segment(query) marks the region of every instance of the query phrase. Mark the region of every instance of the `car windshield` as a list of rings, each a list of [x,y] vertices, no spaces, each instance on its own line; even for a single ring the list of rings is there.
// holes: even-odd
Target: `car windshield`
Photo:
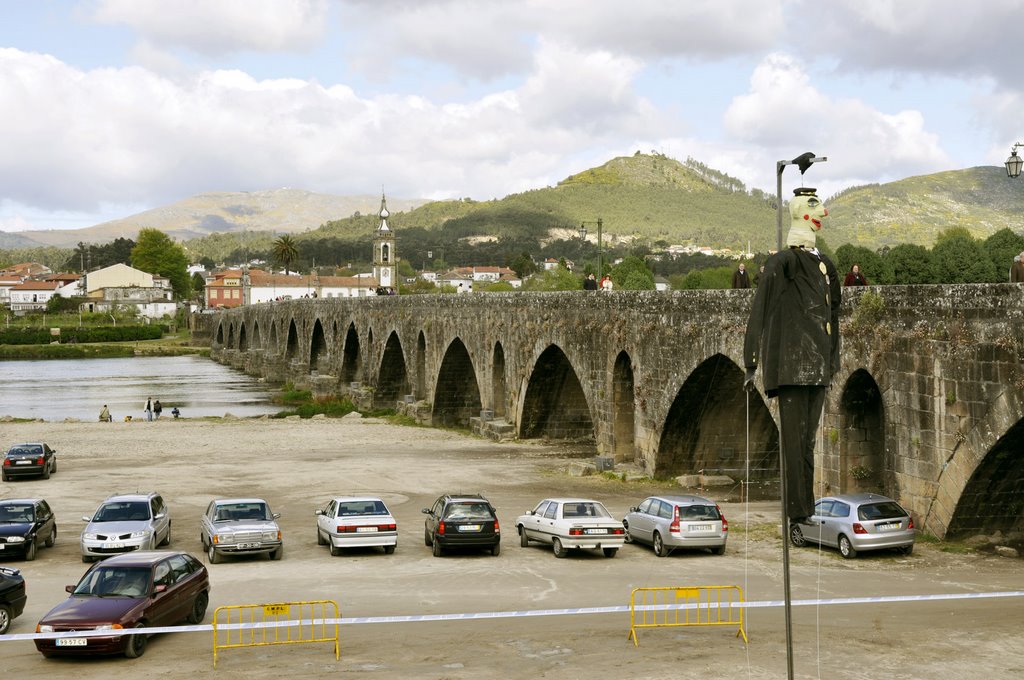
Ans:
[[[256,520],[263,521],[272,519],[268,506],[264,503],[260,502],[255,502],[251,503],[239,503],[220,505],[216,508],[214,520],[216,522],[248,520],[249,521]]]
[[[485,520],[492,519],[493,515],[488,504],[480,502],[459,502],[449,504],[446,509],[444,519],[456,521],[461,520]]]
[[[34,521],[34,510],[32,504],[8,504],[0,506],[0,523],[17,523],[30,522]]]
[[[568,502],[563,505],[563,518],[570,518],[593,517],[607,518],[611,518],[611,515],[601,503],[592,501],[584,501],[582,502]]]
[[[105,504],[101,507],[94,517],[92,521],[99,522],[142,521],[146,521],[150,519],[150,507],[148,503],[143,501],[127,501],[125,502],[113,502]]]
[[[149,593],[150,579],[150,570],[146,568],[132,567],[101,566],[90,571],[79,583],[72,594],[76,595],[106,597],[143,597]]]
[[[858,508],[858,518],[863,521],[892,519],[905,517],[907,514],[902,507],[893,501],[886,501],[861,505]]]
[[[712,505],[691,505],[689,506],[683,506],[679,507],[679,519],[682,521],[700,521],[717,520],[721,518],[716,507]]]
[[[27,456],[42,455],[42,449],[40,446],[20,445],[11,448],[8,452],[8,455],[13,456]]]
[[[388,508],[380,501],[366,500],[364,501],[352,501],[339,503],[337,514],[339,516],[374,515],[389,515]]]

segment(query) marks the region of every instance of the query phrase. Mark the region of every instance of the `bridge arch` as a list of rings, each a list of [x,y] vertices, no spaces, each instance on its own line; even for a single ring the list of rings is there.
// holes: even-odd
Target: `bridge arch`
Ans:
[[[252,346],[256,349],[264,349],[260,326],[258,319],[253,320]]]
[[[376,387],[374,394],[374,405],[379,408],[395,408],[397,401],[409,391],[409,383],[407,367],[402,345],[397,332],[392,332],[388,337],[381,360]]]
[[[655,464],[655,473],[664,477],[686,474],[722,474],[738,479],[746,478],[746,436],[744,422],[747,395],[743,387],[744,371],[729,358],[719,353],[705,360],[694,369],[681,386],[669,410],[662,432]],[[750,394],[750,445],[749,482],[778,476],[778,430],[764,402],[758,397]]]
[[[269,337],[268,350],[275,355],[279,354],[281,350],[280,347],[279,340],[278,325],[276,320],[271,322]]]
[[[892,467],[885,458],[884,407],[879,387],[870,373],[864,369],[857,369],[847,378],[839,403],[839,466],[840,492],[853,493],[861,491],[882,492],[886,483],[885,472]]]
[[[225,324],[222,320],[222,322],[218,324],[215,337],[215,344],[222,347],[224,346],[224,328]]]
[[[616,357],[612,373],[612,452],[615,460],[619,462],[635,460],[635,381],[631,358],[627,352],[621,351]]]
[[[293,317],[289,324],[285,350],[285,359],[292,360],[297,356],[298,350],[298,335],[296,323]]]
[[[360,347],[359,338],[354,322],[350,322],[345,335],[342,356],[341,381],[344,386],[355,381],[359,375],[360,361]]]
[[[238,346],[239,351],[244,351],[248,350],[248,341],[246,331],[246,326],[243,320],[239,327]]]
[[[319,370],[321,361],[324,355],[327,354],[327,344],[321,320],[318,318],[314,323],[310,343],[310,349],[309,364],[310,370]]]
[[[974,471],[961,493],[947,532],[949,536],[961,536],[980,533],[1007,532],[1024,529],[1024,456],[1020,455],[1024,447],[1024,417],[1002,435]]]
[[[506,399],[506,370],[504,350],[500,341],[494,343],[491,371],[492,378],[491,382],[492,394],[491,407],[496,418],[501,419],[505,419],[507,410]]]
[[[427,379],[426,374],[426,339],[423,331],[418,332],[416,352],[416,388],[414,394],[417,399],[425,399]]]
[[[481,408],[480,390],[472,360],[466,347],[460,338],[455,338],[449,345],[442,360],[434,392],[433,407],[433,420],[434,424],[468,426],[471,418],[479,415]]]
[[[570,361],[559,346],[551,344],[537,358],[527,383],[525,395],[522,401],[522,414],[519,420],[519,436],[524,439],[535,438],[563,439],[570,438],[593,438],[594,426],[587,400],[580,381]]]

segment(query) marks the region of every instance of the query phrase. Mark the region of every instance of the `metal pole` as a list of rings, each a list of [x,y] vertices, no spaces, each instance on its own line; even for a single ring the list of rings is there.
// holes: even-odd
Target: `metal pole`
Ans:
[[[784,533],[783,538],[784,595],[784,606],[786,637],[787,671],[787,679],[793,680],[794,674],[792,639],[790,570],[789,548],[790,528],[788,513],[788,496],[786,488],[786,463],[784,453],[785,449],[780,435],[780,467],[781,489],[781,501]]]
[[[783,246],[782,227],[782,176],[784,169],[788,162],[784,161],[778,161],[776,170],[777,176],[777,218],[776,223],[777,247],[777,251],[781,252]]]
[[[603,257],[602,234],[602,224],[603,226],[602,218],[597,218],[598,236],[598,247],[599,251],[598,272],[598,278],[599,282],[603,278],[602,274],[603,270]]]

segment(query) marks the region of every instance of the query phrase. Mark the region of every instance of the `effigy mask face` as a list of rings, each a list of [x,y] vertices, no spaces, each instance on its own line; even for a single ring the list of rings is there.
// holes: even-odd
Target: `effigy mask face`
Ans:
[[[824,218],[828,216],[828,212],[821,201],[811,189],[797,189],[797,195],[792,198],[790,202],[791,225],[786,245],[792,247],[814,248],[816,241],[815,233],[821,229]]]

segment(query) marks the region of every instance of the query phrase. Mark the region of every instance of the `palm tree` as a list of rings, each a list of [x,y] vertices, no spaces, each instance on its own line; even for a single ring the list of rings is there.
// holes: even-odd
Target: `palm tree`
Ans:
[[[299,254],[294,240],[289,234],[284,234],[276,239],[273,243],[272,251],[272,255],[274,259],[284,265],[286,274],[290,273],[289,269],[291,263],[298,259]]]

